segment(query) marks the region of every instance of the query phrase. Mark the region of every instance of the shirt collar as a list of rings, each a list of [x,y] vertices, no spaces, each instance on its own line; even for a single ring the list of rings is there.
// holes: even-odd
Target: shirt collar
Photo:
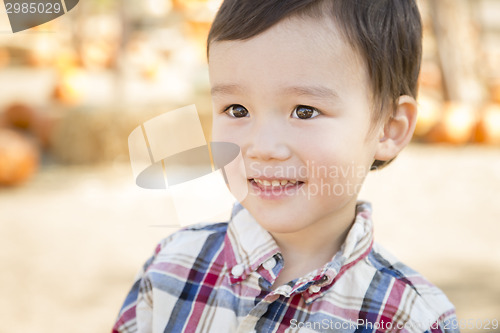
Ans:
[[[232,284],[243,280],[252,272],[256,270],[262,264],[280,251],[276,243],[270,234],[263,228],[258,223],[248,211],[241,206],[241,204],[236,204],[233,209],[231,218],[226,235],[224,247],[226,264],[230,273]],[[235,270],[235,265],[241,268]]]
[[[231,220],[229,224],[224,247],[226,264],[230,274],[231,283],[241,282],[251,273],[256,270],[265,262],[280,252],[280,250],[271,235],[263,228],[259,224],[241,204],[236,204],[233,209]],[[370,203],[362,201],[357,202],[355,219],[339,252],[333,257],[331,261],[320,268],[296,280],[292,291],[304,292],[304,297],[312,301],[323,294],[342,274],[370,252],[373,241],[373,225],[371,217],[372,210]],[[316,285],[322,288],[315,292],[309,292],[309,286]]]

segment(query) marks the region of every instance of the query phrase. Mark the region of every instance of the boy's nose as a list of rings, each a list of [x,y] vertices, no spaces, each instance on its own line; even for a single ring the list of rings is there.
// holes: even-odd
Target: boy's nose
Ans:
[[[290,150],[287,143],[284,131],[280,126],[281,125],[269,121],[267,124],[257,124],[253,127],[248,139],[246,153],[247,157],[255,159],[266,160],[270,160],[274,159],[279,160],[287,160],[290,156]]]

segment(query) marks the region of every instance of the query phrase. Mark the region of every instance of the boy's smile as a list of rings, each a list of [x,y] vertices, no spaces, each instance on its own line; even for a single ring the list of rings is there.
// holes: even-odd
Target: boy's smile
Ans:
[[[315,20],[308,18],[290,18],[249,40],[213,42],[210,47],[209,67],[213,101],[213,140],[231,142],[240,145],[245,163],[249,194],[242,203],[262,226],[277,238],[300,240],[303,234],[319,242],[341,236],[353,221],[357,196],[376,154],[380,131],[378,127],[370,134],[372,102],[367,70],[362,60],[342,38],[338,29],[329,20]]]

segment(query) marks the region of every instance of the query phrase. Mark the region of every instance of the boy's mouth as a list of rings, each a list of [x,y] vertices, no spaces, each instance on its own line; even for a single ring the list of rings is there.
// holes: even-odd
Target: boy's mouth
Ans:
[[[305,182],[294,179],[286,179],[280,178],[282,179],[256,178],[249,178],[248,180],[252,186],[260,189],[264,193],[277,195],[281,194],[283,190],[290,190],[301,187]]]

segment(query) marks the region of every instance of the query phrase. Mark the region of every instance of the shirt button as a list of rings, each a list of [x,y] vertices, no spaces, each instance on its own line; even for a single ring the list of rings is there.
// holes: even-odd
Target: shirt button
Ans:
[[[313,294],[316,293],[318,293],[321,289],[321,287],[317,285],[313,285],[309,287],[309,292]]]
[[[273,257],[271,257],[271,258],[264,262],[263,267],[268,270],[271,270],[276,266],[277,262],[275,258]]]
[[[235,277],[239,277],[243,274],[244,270],[244,266],[240,264],[239,265],[235,265],[231,270],[232,275]]]
[[[289,285],[283,285],[276,289],[276,292],[281,292],[287,294],[291,292],[292,291],[292,287]]]

